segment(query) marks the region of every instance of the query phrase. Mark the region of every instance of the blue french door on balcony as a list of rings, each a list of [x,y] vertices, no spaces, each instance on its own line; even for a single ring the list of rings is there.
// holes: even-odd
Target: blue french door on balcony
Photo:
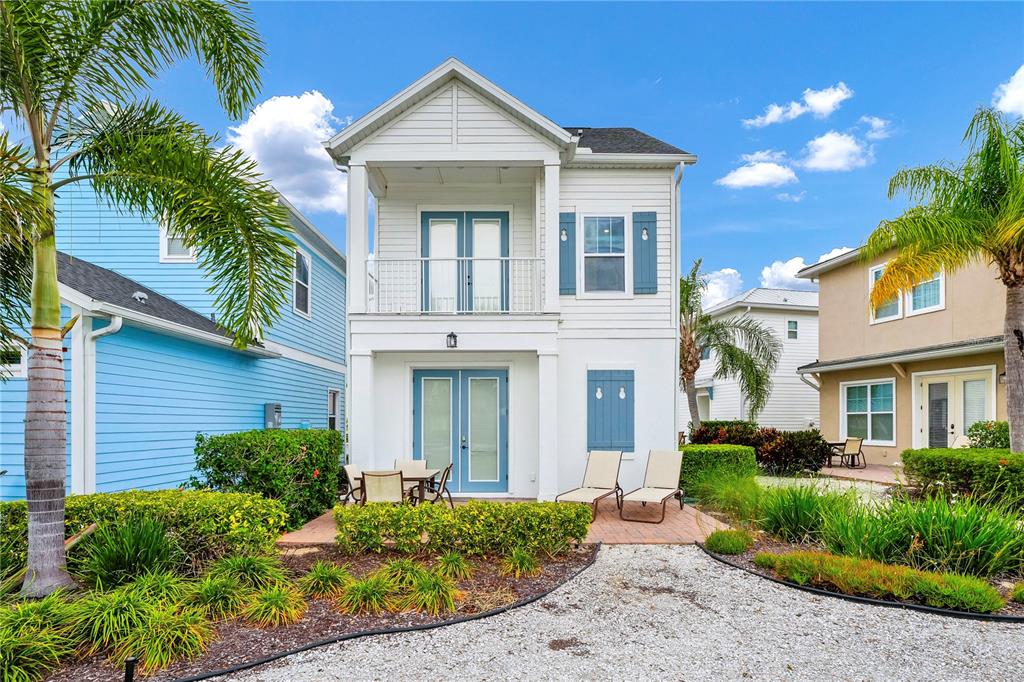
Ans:
[[[413,370],[413,458],[426,460],[428,468],[442,469],[452,463],[453,469],[448,488],[453,492],[506,492],[508,488],[508,370],[475,369],[471,370]]]
[[[501,211],[434,211],[421,213],[421,257],[425,259],[422,274],[422,310],[432,312],[507,312],[509,307],[509,214]]]

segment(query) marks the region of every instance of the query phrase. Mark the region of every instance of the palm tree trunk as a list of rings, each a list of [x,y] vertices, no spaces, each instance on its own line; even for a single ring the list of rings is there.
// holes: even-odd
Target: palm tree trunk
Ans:
[[[697,401],[696,388],[692,378],[684,379],[684,389],[687,397],[687,401],[691,420],[691,431],[698,429],[701,425],[701,421],[699,413],[699,407]]]
[[[66,408],[54,221],[54,206],[50,171],[44,162],[32,192],[46,208],[45,224],[39,225],[35,244],[32,295],[32,345],[29,355],[27,382],[28,394],[25,417],[25,473],[28,508],[28,559],[26,576],[22,589],[22,595],[37,597],[74,584],[65,569],[64,532],[66,457]]]
[[[1004,351],[1006,379],[1006,399],[1012,452],[1024,452],[1024,284],[1007,287],[1004,329]]]

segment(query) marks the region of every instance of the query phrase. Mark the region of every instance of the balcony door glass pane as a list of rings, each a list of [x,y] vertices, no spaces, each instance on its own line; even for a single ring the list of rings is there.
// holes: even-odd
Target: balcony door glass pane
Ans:
[[[452,380],[448,378],[426,378],[422,378],[422,408],[423,412],[422,425],[422,452],[428,468],[442,469],[451,463],[452,451]]]
[[[469,427],[468,431],[469,463],[469,481],[494,481],[498,479],[499,457],[499,381],[495,378],[470,378],[468,383],[469,387]]]
[[[429,308],[431,312],[456,312],[457,298],[457,248],[458,233],[456,220],[434,220],[430,222],[429,233],[430,240],[429,251],[430,256],[429,269]]]
[[[477,312],[497,312],[501,310],[501,225],[498,220],[484,219],[473,220],[472,228],[473,232],[472,243],[473,252],[472,281],[473,310]]]

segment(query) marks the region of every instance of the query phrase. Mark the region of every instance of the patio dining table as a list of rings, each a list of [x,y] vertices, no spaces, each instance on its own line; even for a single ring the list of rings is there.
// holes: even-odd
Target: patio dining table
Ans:
[[[439,469],[402,467],[398,469],[391,470],[401,470],[404,482],[414,482],[418,484],[418,499],[424,499],[426,490],[426,482],[434,480],[441,470]],[[355,478],[361,482],[361,475]]]

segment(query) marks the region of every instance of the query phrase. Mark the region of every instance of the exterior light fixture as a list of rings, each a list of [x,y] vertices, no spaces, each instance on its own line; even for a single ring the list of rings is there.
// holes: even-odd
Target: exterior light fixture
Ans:
[[[600,401],[603,397],[603,392],[602,387],[598,386],[595,393],[595,398]]]
[[[647,227],[643,227],[641,231],[641,239],[645,241],[649,240],[649,232]]]
[[[453,349],[457,348],[457,336],[454,332],[450,332],[446,337],[446,347],[449,349]]]
[[[568,236],[567,234],[567,230],[563,227],[560,231],[560,240],[563,242],[567,241]]]
[[[998,384],[1003,385],[1007,384],[1007,377],[1006,372],[1005,372],[998,374],[997,380]]]

